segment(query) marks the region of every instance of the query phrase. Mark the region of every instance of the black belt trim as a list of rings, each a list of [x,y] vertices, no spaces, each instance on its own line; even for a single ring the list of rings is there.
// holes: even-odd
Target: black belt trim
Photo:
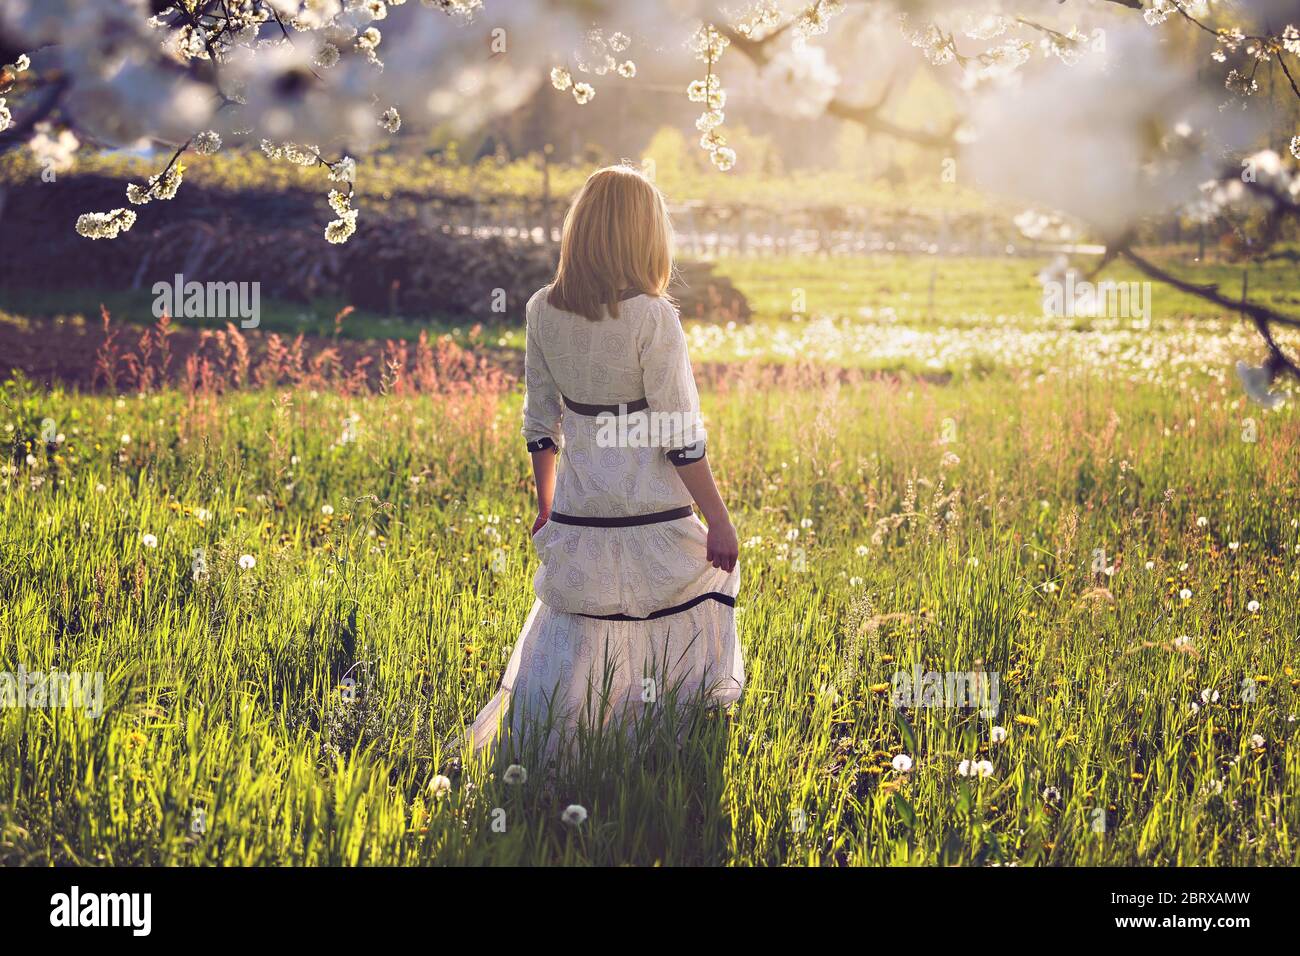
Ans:
[[[576,516],[553,512],[548,519],[559,524],[604,528],[627,527],[659,523],[693,516],[693,507],[686,505],[678,508],[642,515],[607,517],[594,517]]]
[[[635,622],[653,620],[685,611],[691,609],[707,600],[713,600],[734,608],[735,604],[735,598],[720,592],[708,592],[691,600],[678,605],[656,611],[644,617],[637,617],[623,614],[597,615],[579,614],[578,616],[601,620],[628,622]]]
[[[534,453],[550,449],[559,451],[554,440],[549,437],[544,437],[535,441],[529,442],[526,445],[528,452]]]
[[[586,416],[594,417],[604,414],[612,414],[617,415],[642,411],[649,408],[648,400],[644,397],[630,401],[609,405],[599,405],[576,402],[562,395],[563,402],[567,410]]]
[[[666,451],[666,458],[676,467],[682,467],[703,459],[705,455],[705,443],[701,440],[680,449]]]

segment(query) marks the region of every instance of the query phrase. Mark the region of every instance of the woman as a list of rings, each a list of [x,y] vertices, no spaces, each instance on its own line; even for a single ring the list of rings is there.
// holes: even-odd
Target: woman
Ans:
[[[469,733],[476,750],[491,744],[503,728],[518,741],[529,728],[543,728],[548,748],[578,727],[603,728],[677,701],[734,702],[741,694],[745,673],[733,615],[739,584],[737,536],[705,458],[705,435],[683,329],[667,293],[672,268],[671,227],[661,193],[635,169],[617,165],[592,173],[565,218],[556,280],[533,295],[527,305],[526,392],[523,433],[532,461],[538,512],[531,534],[541,563],[534,584],[537,597],[507,667],[499,692],[478,716]],[[708,529],[691,510],[697,504]]]

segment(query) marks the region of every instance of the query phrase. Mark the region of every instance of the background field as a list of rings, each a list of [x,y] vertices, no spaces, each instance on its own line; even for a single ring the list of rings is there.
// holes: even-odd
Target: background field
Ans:
[[[1150,327],[1112,320],[1048,322],[1036,314],[1032,262],[941,261],[932,304],[928,259],[883,258],[825,263],[743,259],[720,263],[757,310],[753,326],[690,325],[712,437],[710,454],[743,541],[739,621],[750,685],[733,714],[702,717],[682,749],[656,739],[640,755],[597,749],[561,779],[510,786],[461,754],[453,739],[490,696],[531,601],[530,486],[520,439],[518,386],[480,371],[421,394],[391,382],[387,394],[342,394],[328,383],[87,395],[10,383],[0,415],[10,453],[0,502],[0,666],[106,672],[109,706],[98,721],[68,711],[0,710],[0,863],[635,863],[1290,864],[1296,855],[1296,635],[1300,626],[1300,498],[1294,460],[1300,425],[1292,405],[1271,413],[1246,404],[1229,364],[1256,348],[1246,328],[1159,290]],[[887,689],[895,670],[999,672],[1002,710],[991,720],[956,709],[894,710]],[[517,330],[468,331],[455,335],[509,375]],[[91,309],[74,299],[49,311],[31,299],[6,304],[10,324]],[[1296,296],[1287,272],[1265,267],[1251,285],[1279,299]],[[559,821],[570,802],[591,812],[580,830]],[[961,760],[989,760],[991,776],[962,777]],[[792,289],[805,289],[808,315],[790,317]],[[38,440],[45,417],[64,437],[52,446]],[[194,580],[192,553],[205,552],[208,578]],[[428,789],[438,772],[454,781],[443,798]],[[205,813],[206,833],[190,832],[196,807]],[[892,769],[896,754],[912,757],[910,773]]]

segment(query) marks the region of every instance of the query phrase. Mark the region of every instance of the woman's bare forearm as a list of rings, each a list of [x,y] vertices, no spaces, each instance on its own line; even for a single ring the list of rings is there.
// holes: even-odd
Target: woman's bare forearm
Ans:
[[[676,467],[676,472],[696,502],[706,522],[711,524],[730,520],[728,511],[718,490],[707,457],[700,460]]]
[[[728,573],[732,572],[737,565],[739,546],[736,531],[715,482],[707,459],[702,458],[689,464],[677,466],[676,471],[699,507],[708,526],[706,546],[706,559],[715,567]]]
[[[552,448],[530,453],[535,486],[538,515],[544,518],[550,515],[552,508],[556,477],[557,451]]]

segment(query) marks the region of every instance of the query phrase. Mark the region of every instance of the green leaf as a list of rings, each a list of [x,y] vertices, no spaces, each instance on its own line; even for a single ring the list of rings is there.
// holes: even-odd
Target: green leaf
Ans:
[[[901,794],[895,793],[894,798],[895,807],[905,827],[910,830],[914,828],[915,822],[915,811],[909,802]]]
[[[973,802],[969,785],[964,782],[959,785],[957,804],[958,810],[963,813],[968,813],[972,810]]]
[[[901,709],[896,712],[896,721],[900,729],[906,751],[911,755],[915,756],[917,749],[917,742],[915,733],[905,714]]]

